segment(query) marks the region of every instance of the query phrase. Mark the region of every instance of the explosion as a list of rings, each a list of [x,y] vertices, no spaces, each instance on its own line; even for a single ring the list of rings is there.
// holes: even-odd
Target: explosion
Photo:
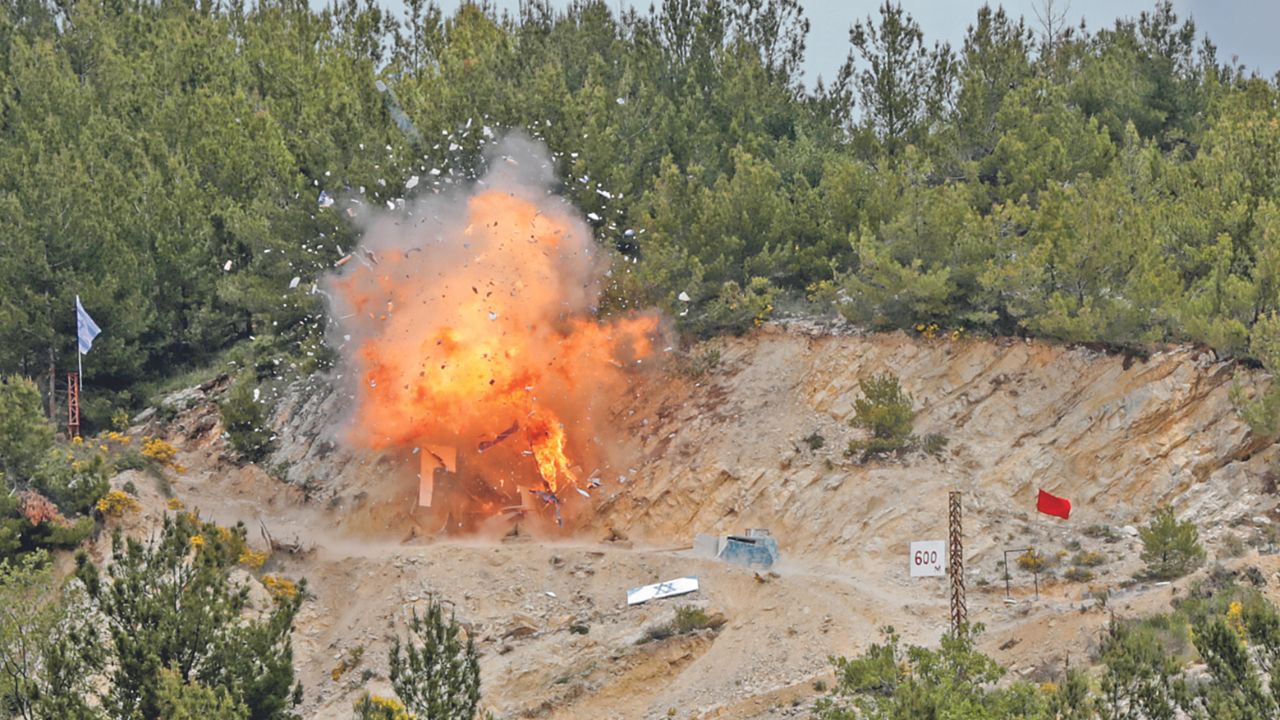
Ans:
[[[527,141],[510,138],[501,144],[486,176],[466,190],[411,202],[404,212],[383,215],[371,222],[354,257],[326,280],[356,405],[347,438],[358,447],[420,455],[420,503],[458,517],[491,515],[511,506],[553,506],[558,518],[571,488],[588,497],[612,445],[605,419],[629,385],[629,375],[652,351],[659,318],[653,314],[601,320],[594,315],[609,258],[593,241],[589,227],[566,201],[550,193],[552,178],[545,155]],[[438,483],[436,469],[449,471]]]

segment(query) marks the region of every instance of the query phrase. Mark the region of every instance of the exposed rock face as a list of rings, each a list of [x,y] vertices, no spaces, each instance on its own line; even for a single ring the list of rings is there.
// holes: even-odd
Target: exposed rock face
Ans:
[[[1172,502],[1180,515],[1192,514],[1211,536],[1216,526],[1244,515],[1259,516],[1274,509],[1264,479],[1277,456],[1275,447],[1262,447],[1235,413],[1228,396],[1234,369],[1197,350],[1182,348],[1155,353],[1145,360],[1022,340],[928,340],[902,335],[831,335],[772,327],[746,338],[719,340],[720,365],[700,379],[679,379],[665,373],[640,382],[630,406],[618,408],[612,421],[628,428],[634,440],[628,467],[604,478],[586,522],[666,544],[691,542],[696,532],[725,533],[756,526],[772,528],[785,554],[862,562],[900,551],[912,538],[943,536],[946,492],[964,491],[972,556],[994,551],[1008,532],[1058,532],[1095,524],[1140,525],[1155,505]],[[325,377],[315,377],[294,385],[278,404],[271,423],[278,440],[267,466],[313,498],[347,501],[380,484],[400,459],[350,451],[341,441],[349,401]],[[940,433],[950,442],[937,458],[919,452],[904,458],[855,463],[842,452],[859,432],[850,426],[860,378],[888,369],[896,373],[917,407],[916,434]],[[1075,507],[1069,525],[1033,512],[1038,488],[1068,497]],[[812,450],[802,439],[816,432],[823,446]]]
[[[1263,492],[1264,476],[1276,459],[1275,447],[1261,447],[1236,414],[1228,396],[1234,369],[1190,348],[1160,352],[1142,360],[1023,340],[981,341],[923,340],[902,335],[808,337],[772,328],[746,339],[721,341],[721,368],[698,381],[656,383],[636,389],[636,404],[618,414],[638,440],[637,472],[624,484],[605,482],[612,496],[601,504],[595,522],[644,537],[691,542],[695,532],[721,533],[756,526],[771,528],[786,554],[842,561],[865,561],[905,551],[907,541],[945,535],[946,492],[964,491],[970,554],[984,554],[1000,545],[995,536],[1018,529],[1077,532],[1090,524],[1141,524],[1157,504],[1169,503],[1207,529],[1276,503]],[[885,370],[896,372],[918,408],[914,432],[943,434],[950,442],[938,459],[924,454],[857,464],[843,456],[849,440],[861,433],[850,426],[861,378]],[[1068,524],[1033,512],[1038,488],[1068,497],[1076,507]],[[812,449],[801,439],[815,432],[823,437],[822,448]]]

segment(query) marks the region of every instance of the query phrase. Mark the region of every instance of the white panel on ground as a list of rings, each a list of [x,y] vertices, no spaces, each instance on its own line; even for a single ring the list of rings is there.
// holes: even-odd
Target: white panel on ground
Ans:
[[[627,591],[627,599],[628,605],[636,605],[652,600],[682,595],[697,591],[699,587],[698,579],[694,577],[685,577],[632,589]]]

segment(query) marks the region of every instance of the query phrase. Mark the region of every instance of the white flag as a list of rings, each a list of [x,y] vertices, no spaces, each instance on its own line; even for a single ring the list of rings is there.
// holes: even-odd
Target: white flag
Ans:
[[[77,325],[78,345],[80,354],[87,354],[91,348],[93,341],[101,332],[100,328],[87,312],[81,303],[78,294],[75,301],[76,305]]]

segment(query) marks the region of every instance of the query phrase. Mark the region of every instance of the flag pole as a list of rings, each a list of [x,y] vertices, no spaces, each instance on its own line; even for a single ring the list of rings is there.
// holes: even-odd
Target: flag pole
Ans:
[[[81,350],[79,338],[79,314],[77,310],[77,365],[78,369],[77,376],[77,394],[81,396],[83,385],[83,376],[82,361],[83,353]],[[76,298],[78,309],[80,302],[79,297],[77,293]]]
[[[76,401],[74,405],[74,432],[75,436],[79,436],[80,417],[80,404],[82,400],[83,374],[82,362],[83,354],[80,341],[80,299],[77,293],[76,298],[76,328],[77,372],[75,380],[74,396]],[[72,393],[72,389],[70,387],[67,392]]]

